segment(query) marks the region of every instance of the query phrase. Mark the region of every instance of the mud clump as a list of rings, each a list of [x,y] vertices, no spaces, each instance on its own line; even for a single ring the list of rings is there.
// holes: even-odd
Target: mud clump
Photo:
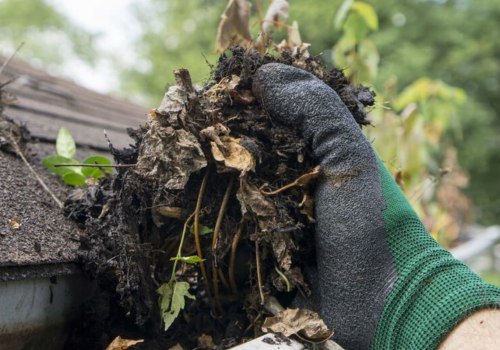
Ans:
[[[186,349],[217,344],[217,348],[228,348],[262,333],[261,326],[267,314],[262,306],[267,296],[274,295],[286,306],[298,292],[308,297],[311,292],[301,270],[305,265],[314,264],[314,219],[313,206],[314,180],[319,174],[317,164],[297,130],[273,121],[252,95],[252,77],[261,65],[272,62],[291,64],[310,71],[336,90],[360,125],[368,124],[363,108],[374,103],[373,92],[364,87],[352,86],[339,69],[328,70],[317,60],[284,50],[279,57],[263,56],[236,46],[220,58],[211,82],[198,91],[193,86],[187,70],[180,69],[175,72],[176,84],[168,89],[159,107],[151,113],[145,125],[129,132],[135,143],[125,150],[110,149],[117,164],[130,164],[130,168],[119,168],[116,174],[84,190],[75,190],[65,203],[65,213],[86,229],[79,254],[85,270],[97,280],[103,292],[111,296],[106,311],[87,314],[89,318],[98,316],[107,337],[138,335],[146,341],[133,348],[167,348],[178,343]],[[181,283],[188,288],[184,307],[165,333],[164,322],[170,316],[160,309],[166,306],[174,309],[174,302],[165,303],[159,292],[168,283]]]

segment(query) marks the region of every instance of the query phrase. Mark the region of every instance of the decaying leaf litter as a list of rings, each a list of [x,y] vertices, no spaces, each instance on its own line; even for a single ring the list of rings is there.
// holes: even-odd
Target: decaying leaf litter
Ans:
[[[96,319],[108,338],[116,336],[145,338],[145,342],[133,348],[150,348],[180,345],[187,349],[200,346],[199,339],[210,337],[219,348],[228,348],[262,333],[262,324],[270,314],[263,305],[273,295],[286,307],[297,292],[307,297],[311,292],[301,270],[305,265],[314,264],[314,226],[313,199],[315,178],[321,173],[297,129],[274,122],[251,93],[253,73],[264,63],[277,62],[299,66],[310,71],[336,90],[361,125],[368,124],[363,108],[374,103],[373,94],[368,88],[352,86],[339,69],[328,70],[314,58],[285,48],[274,57],[240,47],[235,47],[220,57],[211,82],[200,89],[194,89],[187,69],[175,71],[176,84],[168,89],[159,107],[151,112],[143,127],[128,132],[136,142],[127,149],[119,150],[109,146],[117,164],[132,164],[131,168],[119,168],[116,175],[104,179],[97,185],[75,190],[65,203],[65,213],[83,226],[86,233],[82,240],[81,260],[86,270],[96,278],[101,288],[104,308],[97,308],[91,303],[86,315],[88,322],[82,325],[81,333],[91,333]],[[267,320],[266,328],[272,329]]]

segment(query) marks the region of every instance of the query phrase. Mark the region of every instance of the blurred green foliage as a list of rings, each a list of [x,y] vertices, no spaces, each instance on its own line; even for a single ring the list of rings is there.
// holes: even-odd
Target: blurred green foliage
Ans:
[[[441,146],[449,142],[459,149],[459,162],[472,177],[467,192],[474,202],[478,221],[484,224],[498,223],[500,215],[500,187],[497,183],[497,175],[500,171],[500,101],[497,97],[500,93],[500,4],[499,0],[365,0],[374,7],[378,22],[366,6],[358,5],[348,25],[342,21],[340,7],[344,1],[314,2],[307,0],[291,0],[289,21],[298,20],[303,40],[312,44],[310,53],[321,56],[327,64],[335,64],[350,71],[357,71],[356,81],[371,82],[376,89],[389,99],[397,95],[420,77],[425,76],[430,80],[420,80],[412,88],[420,90],[439,89],[438,79],[449,85],[459,87],[467,93],[468,99],[453,114],[447,125],[461,124],[461,129],[446,127]],[[167,84],[172,82],[172,71],[179,67],[188,67],[195,81],[202,83],[209,78],[210,68],[208,62],[215,65],[214,41],[220,16],[227,2],[220,0],[144,0],[136,2],[135,11],[142,30],[135,45],[139,60],[136,65],[122,70],[122,91],[147,96],[152,106],[157,104]],[[8,40],[17,42],[38,36],[37,31],[52,33],[59,28],[74,44],[72,51],[92,59],[92,50],[81,50],[90,46],[92,36],[80,31],[42,0],[0,0],[0,43]],[[42,59],[66,59],[54,47],[54,39],[44,42],[42,38],[29,41],[28,48],[36,44],[32,52]],[[343,55],[353,49],[353,39],[364,38],[364,43],[357,43],[355,52],[359,57]],[[259,28],[259,22],[254,18],[251,29],[255,33]],[[277,32],[276,43],[284,35]],[[268,1],[260,0],[265,5]]]
[[[181,67],[188,68],[192,76],[196,82],[202,83],[208,80],[210,75],[210,69],[209,64],[215,64],[217,57],[214,51],[214,42],[220,15],[226,5],[226,1],[198,0],[168,1],[163,0],[148,0],[135,3],[135,14],[141,25],[141,36],[135,45],[138,55],[143,59],[137,67],[128,67],[123,70],[122,79],[122,88],[129,92],[145,95],[152,105],[156,105],[162,98],[162,93],[169,84],[173,83],[173,71]]]
[[[418,78],[424,76],[464,89],[469,97],[453,117],[461,121],[462,133],[452,128],[445,137],[459,149],[459,161],[471,176],[471,181],[467,192],[476,204],[476,216],[479,222],[489,224],[497,222],[500,215],[500,188],[497,184],[497,175],[500,170],[500,101],[497,97],[500,92],[500,25],[500,2],[492,0],[380,0],[367,2],[374,6],[379,20],[364,27],[360,26],[350,34],[351,38],[371,30],[378,28],[363,45],[361,53],[378,48],[379,65],[378,71],[374,73],[377,57],[366,69],[359,81],[368,81],[375,76],[374,86],[379,90],[386,88],[385,84],[391,82],[393,90],[400,91]],[[226,1],[188,0],[180,2],[172,0],[148,0],[149,5],[140,5],[138,12],[145,29],[137,47],[145,60],[150,60],[150,69],[143,71],[129,71],[124,80],[127,88],[134,84],[132,91],[142,91],[153,97],[151,101],[158,101],[161,96],[157,93],[172,79],[170,72],[177,67],[188,67],[196,81],[203,82],[208,78],[210,69],[203,59],[204,54],[213,65],[215,61],[213,46],[218,20]],[[333,58],[339,57],[338,52],[350,46],[347,38],[343,48],[332,50],[342,34],[337,15],[342,0],[318,3],[305,0],[292,0],[290,10],[290,21],[298,20],[303,40],[312,44],[311,52],[322,57],[329,64],[338,64],[341,68],[352,69],[355,60],[334,62]],[[361,17],[371,16],[365,9],[359,8],[357,18],[350,20],[359,23]],[[258,24],[255,20],[252,29],[258,30]],[[197,29],[191,29],[193,20]]]
[[[18,47],[21,43],[25,43],[24,48],[17,54],[21,57],[42,63],[46,66],[52,66],[57,65],[71,58],[78,58],[90,64],[94,63],[97,54],[92,45],[94,35],[85,31],[71,22],[61,13],[45,0],[0,0],[0,46],[5,47]]]
[[[431,234],[445,245],[457,237],[470,209],[469,202],[461,192],[467,178],[461,172],[456,162],[454,148],[442,144],[444,132],[452,127],[451,121],[466,100],[466,93],[461,89],[450,86],[441,81],[423,77],[418,78],[402,90],[395,88],[394,79],[390,79],[383,84],[373,85],[378,73],[379,53],[376,45],[371,38],[378,29],[378,17],[372,5],[362,1],[344,0],[337,13],[335,20],[335,27],[340,29],[342,34],[333,49],[332,59],[339,67],[348,67],[344,72],[355,83],[372,85],[376,91],[378,104],[370,114],[374,127],[366,130],[368,136],[377,152],[388,168],[395,176],[401,188],[419,214]],[[455,206],[448,206],[449,201],[457,202]],[[450,168],[445,173],[442,168]],[[451,171],[453,176],[447,173]]]

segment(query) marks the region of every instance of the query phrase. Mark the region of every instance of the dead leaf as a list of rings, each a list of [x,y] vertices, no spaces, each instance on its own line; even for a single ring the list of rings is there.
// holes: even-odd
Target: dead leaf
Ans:
[[[182,208],[178,207],[163,206],[159,206],[155,208],[155,211],[159,214],[165,217],[174,218],[179,219],[181,216]]]
[[[9,228],[13,230],[17,230],[21,228],[21,220],[19,217],[15,216],[8,220],[8,224]]]
[[[285,0],[273,0],[270,5],[262,22],[261,31],[255,41],[255,47],[259,52],[264,53],[270,41],[270,35],[272,27],[278,27],[284,25],[280,20],[280,18],[284,19],[288,18],[289,12],[289,3]]]
[[[226,87],[226,91],[231,92],[229,91],[233,91],[237,87],[240,82],[241,78],[238,76],[234,74],[232,74],[231,79],[227,84]]]
[[[333,334],[333,331],[329,330],[324,322],[317,313],[306,309],[285,309],[276,316],[266,318],[262,326],[262,332],[270,332],[279,333],[285,336],[297,335],[303,339],[315,343],[323,342],[330,338]]]
[[[321,350],[345,350],[345,349],[335,342],[332,340],[330,339],[319,345],[321,346],[317,347]]]
[[[187,130],[191,121],[188,115],[199,110],[199,102],[198,97],[192,84],[192,81],[188,70],[184,69],[178,69],[174,71],[174,76],[176,84],[169,87],[162,100],[159,107],[152,112],[150,114],[151,119],[156,120],[163,126],[171,126],[176,129],[182,128]]]
[[[184,350],[184,349],[179,343],[175,345],[174,346],[169,348],[168,350]]]
[[[139,343],[141,343],[145,341],[142,339],[138,340],[134,340],[124,339],[119,336],[117,336],[108,346],[105,350],[126,350],[130,347]]]
[[[292,267],[292,254],[297,249],[291,236],[291,231],[289,225],[290,221],[281,212],[280,215],[272,202],[267,200],[255,185],[249,184],[245,176],[240,179],[240,185],[236,195],[241,207],[242,215],[249,214],[253,215],[257,223],[259,230],[255,236],[251,237],[252,240],[258,240],[262,239],[271,243],[272,250],[280,269],[287,271]],[[279,225],[284,223],[286,227]],[[282,216],[278,222],[279,215]]]
[[[273,0],[270,5],[268,9],[264,18],[262,28],[265,33],[269,33],[272,27],[277,27],[280,21],[280,17],[282,19],[287,19],[289,15],[289,6],[288,1],[284,0]]]
[[[183,129],[177,130],[170,126],[166,127],[162,126],[155,120],[150,120],[150,128],[144,135],[143,141],[140,146],[137,164],[134,171],[138,174],[145,178],[151,178],[163,183],[167,189],[176,190],[183,189],[191,174],[200,170],[208,164],[197,138],[189,132]]]
[[[218,29],[216,40],[216,51],[221,53],[228,48],[234,45],[242,44],[246,42],[250,42],[252,39],[249,27],[249,3],[245,0],[230,0],[223,14],[222,14]]]
[[[255,171],[255,160],[250,152],[240,144],[240,139],[235,138],[228,136],[224,136],[220,138],[223,147],[221,147],[215,142],[211,142],[211,149],[213,157],[218,163],[218,172],[225,172],[237,170],[243,175],[251,170]],[[221,162],[224,167],[219,167]]]
[[[205,138],[206,139],[210,140],[216,143],[216,144],[223,153],[227,153],[225,147],[220,138],[220,136],[224,135],[225,136],[229,135],[230,131],[230,129],[220,123],[215,123],[217,124],[207,127],[199,132],[203,142]]]
[[[266,230],[273,226],[271,220],[276,217],[277,213],[275,206],[262,195],[256,186],[248,183],[246,177],[242,177],[240,181],[240,185],[236,195],[240,203],[243,216],[247,213],[253,214],[257,219],[259,223],[259,228],[262,230]]]
[[[198,344],[198,349],[211,349],[215,346],[212,336],[205,334],[200,335],[197,340]]]
[[[248,105],[254,102],[255,98],[253,94],[250,90],[243,90],[239,91],[235,90],[231,90],[230,93],[231,98],[236,102],[243,105]]]
[[[199,103],[188,71],[184,69],[179,69],[174,72],[175,79],[177,84],[170,87],[155,112],[150,114],[149,127],[143,137],[138,154],[137,164],[134,170],[137,174],[145,178],[150,178],[165,184],[166,189],[175,190],[183,189],[191,174],[200,170],[206,166],[207,162],[197,137],[190,131],[192,124],[192,119],[199,107]]]
[[[300,46],[303,44],[300,33],[298,23],[297,21],[293,21],[292,25],[287,28],[288,36],[288,44],[292,47]]]
[[[272,234],[270,239],[273,253],[277,261],[279,266],[283,271],[287,271],[291,268],[292,264],[292,255],[296,248],[293,240],[289,232],[278,230]]]

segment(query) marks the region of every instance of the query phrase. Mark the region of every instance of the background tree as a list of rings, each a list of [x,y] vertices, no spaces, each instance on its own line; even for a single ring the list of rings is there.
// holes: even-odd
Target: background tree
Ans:
[[[49,68],[56,67],[62,63],[72,59],[79,59],[89,64],[93,64],[96,56],[96,52],[93,46],[94,35],[75,25],[56,9],[44,0],[0,0],[0,45],[4,48],[14,49],[22,43],[26,43],[17,55],[21,57]]]
[[[495,223],[500,213],[500,186],[496,185],[496,177],[500,170],[500,140],[497,136],[500,132],[500,99],[496,98],[500,88],[500,46],[497,39],[500,34],[500,2],[492,0],[381,0],[372,3],[379,16],[378,30],[371,38],[379,50],[380,64],[374,86],[383,90],[385,82],[391,81],[394,89],[400,91],[418,77],[425,75],[462,88],[467,92],[469,99],[457,112],[451,123],[461,122],[461,133],[455,128],[448,132],[447,140],[457,145],[459,152],[459,161],[472,177],[467,192],[476,204],[476,219],[485,224]],[[202,0],[173,1],[149,0],[149,5],[140,5],[137,11],[143,24],[143,33],[139,41],[139,47],[144,59],[151,62],[147,70],[128,71],[124,78],[126,88],[150,94],[163,88],[170,77],[170,71],[177,66],[189,67],[197,81],[202,82],[209,76],[209,67],[204,63],[203,54],[214,63],[213,42],[216,32],[216,24],[226,2]],[[293,0],[290,9],[290,20],[298,20],[303,40],[312,44],[311,52],[322,57],[329,64],[335,63],[332,56],[332,49],[342,34],[334,25],[336,14],[341,4],[341,0],[312,5],[308,0]],[[258,22],[254,20],[253,31],[258,30]]]

